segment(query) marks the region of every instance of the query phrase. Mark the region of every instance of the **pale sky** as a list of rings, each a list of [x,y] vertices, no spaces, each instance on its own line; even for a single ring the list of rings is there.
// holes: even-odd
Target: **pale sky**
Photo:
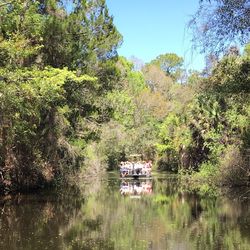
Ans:
[[[192,51],[191,47],[192,45],[190,41],[191,37],[190,32],[187,27],[188,22],[197,9],[199,0],[106,0],[110,14],[114,16],[114,22],[119,31],[123,36],[124,43],[118,51],[119,54],[128,58],[134,56],[146,62],[150,61],[160,54],[169,53],[175,53],[178,55],[183,57],[185,61],[184,67],[190,69],[202,70],[204,67],[204,55],[200,55],[198,52]]]

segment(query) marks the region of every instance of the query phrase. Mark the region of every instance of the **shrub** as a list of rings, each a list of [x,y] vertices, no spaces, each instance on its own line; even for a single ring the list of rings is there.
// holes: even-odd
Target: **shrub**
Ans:
[[[247,165],[244,161],[244,158],[240,150],[237,146],[231,146],[226,149],[226,150],[223,157],[220,162],[219,175],[219,180],[221,185],[233,186],[237,186],[246,185],[247,183],[247,173],[248,175]]]

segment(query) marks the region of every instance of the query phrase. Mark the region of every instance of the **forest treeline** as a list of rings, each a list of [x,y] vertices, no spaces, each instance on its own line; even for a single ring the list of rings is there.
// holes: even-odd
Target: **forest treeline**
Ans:
[[[249,96],[250,46],[246,45],[243,53],[233,46],[221,57],[210,56],[206,67],[203,72],[185,71],[183,58],[173,53],[162,54],[136,71],[137,65],[118,55],[117,48],[122,44],[122,36],[116,28],[104,0],[72,1],[44,0],[18,0],[16,1],[1,1],[0,6],[0,193],[43,187],[49,184],[58,184],[63,183],[73,176],[96,174],[107,169],[116,169],[120,160],[126,160],[131,153],[141,153],[145,159],[153,159],[159,169],[191,173],[192,180],[223,185],[247,185],[249,181],[249,165],[244,156],[246,149],[250,148],[250,100]]]

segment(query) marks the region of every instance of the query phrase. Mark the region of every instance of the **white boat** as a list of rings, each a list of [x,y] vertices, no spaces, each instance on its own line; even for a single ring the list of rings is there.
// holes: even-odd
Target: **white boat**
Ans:
[[[147,178],[151,177],[151,173],[152,163],[151,161],[128,161],[124,162],[121,162],[120,165],[120,177],[123,178]],[[134,157],[135,157],[135,155],[131,155]],[[137,154],[136,156],[138,156]],[[140,154],[139,156],[141,156]]]

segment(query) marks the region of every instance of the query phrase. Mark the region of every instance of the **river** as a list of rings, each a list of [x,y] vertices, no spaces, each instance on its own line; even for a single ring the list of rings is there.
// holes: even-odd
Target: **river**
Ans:
[[[175,175],[155,173],[151,179],[139,180],[120,180],[117,173],[108,173],[105,177],[91,179],[82,183],[80,189],[66,189],[56,193],[43,192],[38,194],[20,195],[3,199],[0,203],[0,249],[6,250],[65,249],[75,250],[79,249],[128,250],[163,250],[168,249],[172,250],[217,249],[233,250],[237,249],[244,250],[250,249],[250,199],[236,199],[231,196],[205,197],[182,190]]]

